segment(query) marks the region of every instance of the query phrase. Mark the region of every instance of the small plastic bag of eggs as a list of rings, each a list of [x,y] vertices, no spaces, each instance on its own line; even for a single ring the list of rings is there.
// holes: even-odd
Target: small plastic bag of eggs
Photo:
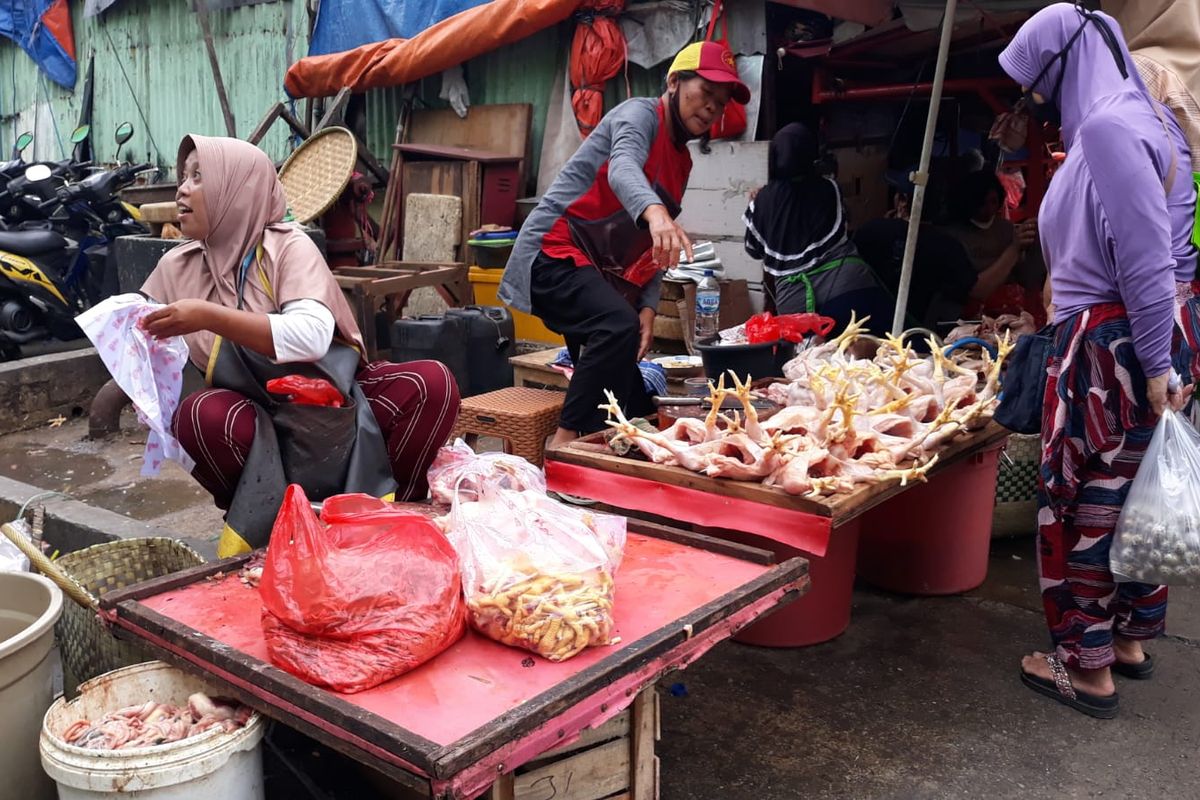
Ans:
[[[1119,517],[1110,551],[1110,568],[1117,582],[1138,582],[1159,585],[1200,584],[1200,435],[1185,417],[1169,410],[1162,416],[1136,474]]]

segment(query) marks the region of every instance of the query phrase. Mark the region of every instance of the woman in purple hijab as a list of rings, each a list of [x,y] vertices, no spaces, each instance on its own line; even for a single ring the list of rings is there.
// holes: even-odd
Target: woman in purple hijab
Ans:
[[[1112,718],[1119,710],[1113,675],[1148,679],[1155,665],[1140,643],[1163,633],[1167,599],[1166,587],[1115,582],[1108,563],[1114,526],[1161,412],[1184,405],[1183,384],[1195,380],[1200,311],[1192,291],[1197,255],[1190,241],[1196,201],[1186,140],[1172,115],[1149,96],[1112,17],[1060,2],[1033,15],[999,57],[1002,68],[1026,90],[1028,107],[1040,119],[1059,122],[1068,156],[1048,189],[1039,216],[1039,231],[1052,289],[1054,334],[1043,413],[1038,552],[1041,590],[1054,652],[1025,657],[1021,677],[1029,687],[1094,717]],[[1184,379],[1172,378],[1173,365]]]

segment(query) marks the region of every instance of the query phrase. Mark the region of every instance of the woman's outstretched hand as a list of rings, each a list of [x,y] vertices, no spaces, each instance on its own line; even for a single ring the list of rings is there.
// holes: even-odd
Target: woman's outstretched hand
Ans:
[[[656,265],[663,270],[671,269],[678,265],[681,251],[685,252],[687,261],[694,261],[691,241],[682,228],[672,219],[665,206],[658,204],[648,207],[643,214],[653,241],[652,257]]]
[[[141,320],[140,327],[155,338],[165,338],[193,333],[213,328],[213,310],[221,308],[207,301],[192,299],[183,299],[154,311]]]

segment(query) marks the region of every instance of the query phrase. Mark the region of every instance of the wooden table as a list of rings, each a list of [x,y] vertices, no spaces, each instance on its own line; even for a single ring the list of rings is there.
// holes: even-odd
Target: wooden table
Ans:
[[[491,788],[493,800],[584,797],[579,788],[547,794],[545,781],[528,793],[518,791],[522,779],[508,777],[519,768],[600,728],[632,705],[635,719],[653,721],[636,702],[665,674],[687,666],[743,626],[808,590],[807,561],[798,557],[775,565],[769,552],[630,519],[628,542],[616,580],[615,624],[621,643],[589,649],[567,662],[553,663],[472,632],[425,665],[374,688],[354,694],[339,694],[315,687],[271,665],[262,634],[260,594],[240,583],[239,572],[250,556],[241,556],[108,593],[103,600],[103,615],[123,636],[137,639],[160,657],[199,674],[251,707],[436,800],[468,800]],[[655,800],[658,795],[653,769],[639,771],[625,798]],[[654,747],[646,726],[640,726],[640,750]],[[607,785],[586,797],[614,795]]]
[[[390,349],[391,326],[396,321],[413,290],[425,287],[436,287],[451,306],[468,305],[473,298],[451,291],[450,287],[460,287],[466,279],[467,267],[461,263],[388,262],[382,266],[337,268],[333,273],[357,320],[367,349],[366,357],[371,360],[389,355]],[[379,341],[376,316],[382,310],[387,316],[387,339]]]
[[[511,357],[509,361],[514,370],[514,387],[551,387],[565,390],[569,382],[567,376],[550,366],[562,348],[553,348]]]
[[[509,361],[514,369],[514,386],[551,387],[565,390],[570,382],[567,376],[550,366],[562,348],[559,347],[511,357]],[[668,386],[678,394],[683,394],[684,379],[668,376]]]

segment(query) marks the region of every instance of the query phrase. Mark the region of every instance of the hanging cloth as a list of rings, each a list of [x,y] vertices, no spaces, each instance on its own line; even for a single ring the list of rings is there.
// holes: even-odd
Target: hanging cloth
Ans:
[[[731,139],[739,139],[745,132],[748,125],[746,106],[731,98],[727,104],[721,117],[714,122],[709,132],[710,140]],[[706,41],[715,41],[714,37],[718,18],[721,23],[721,39],[728,48],[729,42],[727,19],[727,14],[722,0],[716,0],[706,35]]]
[[[603,115],[603,93],[606,82],[617,76],[626,62],[626,41],[615,18],[624,10],[624,0],[587,0],[576,14],[577,23],[572,45],[570,63],[570,78],[575,90],[572,96],[572,106],[580,132],[585,137],[596,127]]]

